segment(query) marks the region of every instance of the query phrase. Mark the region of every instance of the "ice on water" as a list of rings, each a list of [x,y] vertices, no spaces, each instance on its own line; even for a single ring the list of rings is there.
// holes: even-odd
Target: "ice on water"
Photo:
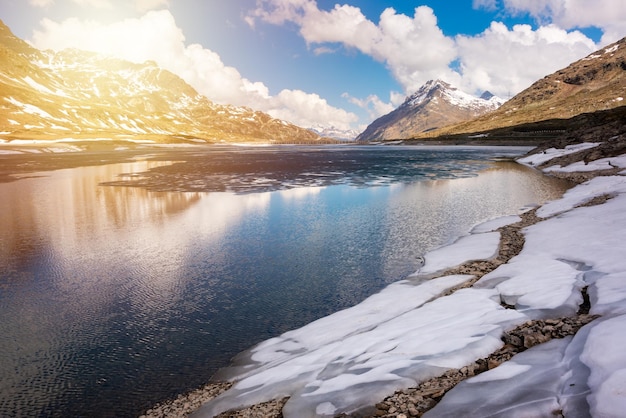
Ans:
[[[434,273],[469,260],[493,257],[497,249],[499,234],[493,230],[516,221],[515,216],[489,222],[474,229],[472,234],[450,245],[425,255],[426,263],[415,276],[393,284],[360,304],[264,342],[240,356],[239,361],[219,376],[237,382],[230,390],[203,406],[196,415],[209,417],[224,411],[286,396],[290,397],[283,411],[286,417],[318,417],[353,412],[379,401],[396,390],[413,386],[450,368],[459,368],[491,353],[502,345],[501,333],[531,318],[550,318],[575,314],[582,300],[581,289],[587,287],[592,303],[591,313],[603,316],[584,327],[574,336],[540,345],[520,354],[497,368],[459,384],[427,415],[432,417],[459,416],[549,416],[555,411],[562,411],[567,416],[620,416],[626,409],[626,333],[626,239],[626,177],[616,175],[595,178],[570,190],[562,198],[537,209],[542,221],[523,230],[526,242],[521,253],[480,280],[471,288],[459,290],[446,297],[440,294],[472,277],[457,275],[425,280]],[[596,144],[584,144],[562,150],[547,150],[551,158]],[[535,165],[550,160],[541,154],[524,160]],[[606,201],[588,205],[598,196],[611,197]],[[620,158],[611,163],[623,165]],[[503,302],[515,309],[504,309]]]

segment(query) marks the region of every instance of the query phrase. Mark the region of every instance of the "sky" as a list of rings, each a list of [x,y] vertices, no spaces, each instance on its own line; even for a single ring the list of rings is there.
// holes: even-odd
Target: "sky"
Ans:
[[[612,0],[257,0],[0,0],[0,19],[18,36],[40,49],[60,50],[71,47],[93,51],[141,63],[149,59],[175,73],[212,101],[253,108],[304,127],[331,127],[361,131],[375,119],[393,110],[428,80],[441,79],[470,94],[480,95],[487,90],[507,100],[535,81],[609,44],[626,36],[626,0]]]

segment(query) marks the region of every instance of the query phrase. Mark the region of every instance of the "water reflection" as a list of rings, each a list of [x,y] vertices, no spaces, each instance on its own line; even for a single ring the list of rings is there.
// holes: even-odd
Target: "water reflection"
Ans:
[[[520,207],[559,196],[567,185],[514,164],[501,163],[475,177],[390,184],[384,187],[355,187],[343,184],[246,194],[149,191],[143,188],[99,186],[102,182],[141,177],[145,171],[172,167],[169,162],[141,161],[130,163],[62,170],[0,185],[0,335],[0,416],[31,415],[135,416],[153,403],[206,382],[214,370],[226,364],[233,355],[259,341],[351,305],[415,269],[416,256],[466,232],[483,220],[517,211]]]

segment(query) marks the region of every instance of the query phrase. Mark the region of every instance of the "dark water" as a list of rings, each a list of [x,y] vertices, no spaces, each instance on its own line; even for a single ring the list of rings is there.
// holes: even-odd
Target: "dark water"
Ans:
[[[496,162],[499,156],[520,154],[522,149],[386,147],[358,148],[219,148],[144,155],[135,162],[76,168],[47,172],[0,186],[0,416],[135,417],[155,403],[204,384],[218,368],[227,365],[232,356],[258,342],[358,302],[416,269],[416,256],[465,234],[475,224],[497,216],[517,213],[521,207],[561,196],[567,185],[510,162]]]

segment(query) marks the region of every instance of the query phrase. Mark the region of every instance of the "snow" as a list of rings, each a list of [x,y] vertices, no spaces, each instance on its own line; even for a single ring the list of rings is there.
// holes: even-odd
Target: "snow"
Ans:
[[[626,408],[626,357],[623,349],[626,339],[624,332],[626,325],[626,315],[616,316],[596,324],[590,331],[580,359],[590,368],[588,383],[592,390],[589,400],[593,416],[600,416],[613,417],[622,416]]]
[[[28,104],[25,104],[17,100],[12,97],[5,97],[4,99],[15,106],[22,107],[25,113],[37,115],[44,118],[55,119],[51,115],[36,106]]]
[[[574,188],[567,191],[562,198],[548,203],[538,209],[537,215],[544,218],[550,217],[565,211],[569,211],[575,207],[582,205],[590,201],[596,196],[609,195],[626,192],[626,177],[620,176],[600,176],[592,179]]]
[[[495,291],[484,289],[464,289],[426,303],[419,300],[416,306],[405,312],[388,314],[387,309],[394,309],[397,302],[409,303],[414,300],[406,294],[419,294],[423,286],[431,286],[430,282],[415,286],[406,282],[376,296],[381,308],[382,320],[376,324],[367,321],[379,317],[371,311],[366,316],[366,324],[351,332],[336,318],[325,319],[330,326],[322,327],[318,322],[313,329],[308,326],[260,344],[249,352],[250,365],[232,368],[227,374],[230,379],[239,380],[229,391],[210,402],[198,411],[198,416],[213,416],[225,410],[271,399],[278,394],[291,396],[283,411],[285,417],[317,416],[322,409],[329,416],[342,411],[353,411],[375,399],[380,399],[400,388],[415,385],[417,381],[438,375],[448,368],[456,368],[487,355],[503,345],[499,337],[503,330],[524,322],[527,318],[520,313],[502,308],[494,299]],[[345,311],[339,318],[347,315],[355,321],[367,312],[361,304]],[[452,276],[445,281],[457,282],[457,276]],[[371,300],[366,306],[372,306]]]
[[[444,291],[468,280],[471,276],[456,275],[427,279],[427,275],[472,259],[492,257],[497,247],[499,233],[491,231],[519,220],[517,216],[495,219],[475,227],[471,235],[425,255],[426,263],[415,276],[391,285],[360,304],[264,342],[239,356],[235,364],[217,377],[237,382],[232,388],[202,407],[195,416],[210,417],[227,410],[287,396],[291,397],[282,411],[285,417],[320,417],[353,412],[377,402],[399,389],[411,387],[450,368],[460,368],[502,347],[501,333],[532,318],[552,318],[575,315],[582,300],[581,288],[586,287],[591,301],[591,314],[603,315],[584,327],[574,336],[541,344],[521,353],[494,369],[460,383],[426,416],[434,417],[481,416],[551,416],[561,410],[565,416],[622,416],[626,406],[626,333],[626,241],[622,238],[626,225],[626,177],[615,175],[594,178],[569,190],[562,198],[546,204],[538,209],[539,222],[523,229],[525,245],[519,254],[479,280],[473,287],[458,290],[447,296],[440,296]],[[582,144],[521,159],[525,164],[536,165],[595,144]],[[590,206],[580,206],[599,196],[610,196],[609,200]],[[610,162],[622,166],[624,157],[615,157]]]
[[[468,416],[477,417],[497,416],[508,417],[534,417],[551,416],[550,412],[562,409],[559,401],[565,390],[570,389],[569,384],[565,386],[568,368],[565,353],[572,336],[561,340],[554,340],[521,353],[494,369],[462,382],[446,394],[440,403],[425,414],[423,418]],[[585,393],[575,393],[579,398]]]
[[[542,164],[558,156],[566,155],[580,151],[598,146],[601,143],[582,143],[580,144],[570,145],[563,149],[559,149],[551,148],[546,150],[541,153],[535,154],[525,157],[518,159],[518,162],[529,165],[533,166],[537,166]]]
[[[613,157],[600,159],[586,163],[581,161],[573,163],[565,167],[557,166],[553,166],[546,169],[543,171],[550,172],[585,172],[601,170],[609,170],[617,167],[622,168],[626,168],[626,156],[621,156],[619,157]]]
[[[521,221],[521,217],[517,215],[513,215],[509,216],[505,216],[493,219],[478,225],[473,228],[471,232],[475,234],[478,233],[491,232],[501,227],[516,223]]]
[[[51,90],[32,79],[29,75],[23,78],[23,79],[29,86],[40,92],[48,94],[55,94]]]
[[[413,275],[423,275],[435,273],[464,263],[471,260],[482,259],[488,259],[494,257],[497,253],[500,238],[500,234],[496,232],[476,234],[466,236],[461,238],[451,245],[434,250],[425,255],[425,265]]]
[[[404,106],[410,106],[415,107],[420,105],[426,101],[432,95],[432,91],[439,89],[443,97],[449,103],[460,108],[473,109],[488,109],[495,110],[504,103],[504,100],[494,96],[487,100],[469,94],[455,88],[446,83],[439,80],[431,80],[426,83],[412,95],[405,100]],[[437,97],[433,97],[432,101],[437,102]]]

